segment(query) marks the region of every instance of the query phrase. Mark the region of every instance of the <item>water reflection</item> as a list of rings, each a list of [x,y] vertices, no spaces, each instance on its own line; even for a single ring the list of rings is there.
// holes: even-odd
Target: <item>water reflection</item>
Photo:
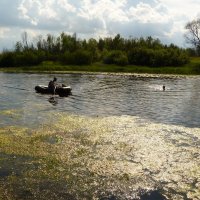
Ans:
[[[58,100],[53,96],[49,98],[48,101],[54,106],[56,106],[58,104]]]

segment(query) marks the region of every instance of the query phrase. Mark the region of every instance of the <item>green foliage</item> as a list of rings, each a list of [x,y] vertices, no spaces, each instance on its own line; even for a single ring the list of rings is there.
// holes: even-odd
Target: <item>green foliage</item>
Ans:
[[[128,55],[129,63],[135,65],[140,65],[156,67],[165,66],[180,66],[185,64],[189,62],[189,58],[186,52],[186,51],[181,50],[178,48],[174,48],[170,47],[172,48],[153,49],[145,48],[135,48],[130,51],[129,51]]]
[[[60,60],[62,64],[77,65],[86,65],[91,64],[91,56],[89,52],[84,50],[78,50],[72,53],[68,52],[68,51],[63,54],[60,58]]]
[[[84,65],[91,64],[91,56],[89,52],[84,50],[77,50],[77,51],[73,53],[74,59],[74,63],[72,64],[79,65]]]
[[[40,58],[38,53],[36,51],[35,53],[31,51],[27,51],[25,52],[24,52],[20,54],[16,54],[16,60],[15,60],[17,65],[27,66],[30,65],[36,65],[40,64],[42,59]]]
[[[85,44],[85,48],[90,52],[91,60],[93,62],[94,62],[98,61],[100,56],[98,47],[97,42],[95,39],[90,39],[89,38],[88,43]]]
[[[107,64],[114,64],[123,66],[128,64],[128,58],[125,52],[117,50],[113,51],[110,51],[104,58],[104,63]]]
[[[70,52],[66,51],[65,53],[60,56],[59,61],[63,64],[68,65],[73,63],[74,62],[74,58],[72,54]]]
[[[142,38],[131,38],[127,39],[123,38],[118,34],[113,38],[109,37],[97,40],[92,38],[88,40],[78,40],[76,34],[69,35],[62,33],[58,37],[48,34],[45,39],[40,36],[36,38],[35,43],[29,44],[27,41],[27,33],[25,33],[22,42],[16,42],[15,49],[13,52],[3,52],[0,56],[0,67],[30,66],[39,64],[45,61],[59,62],[66,65],[89,65],[96,62],[102,62],[106,64],[115,64],[121,66],[132,65],[156,67],[167,66],[180,66],[189,62],[188,54],[193,52],[191,51],[182,49],[172,44],[168,46],[161,43],[158,39],[153,39],[152,37]]]
[[[0,57],[0,67],[11,67],[15,66],[15,54],[12,52],[3,52]]]
[[[186,51],[189,56],[197,56],[197,53],[195,49],[193,48],[187,48]]]

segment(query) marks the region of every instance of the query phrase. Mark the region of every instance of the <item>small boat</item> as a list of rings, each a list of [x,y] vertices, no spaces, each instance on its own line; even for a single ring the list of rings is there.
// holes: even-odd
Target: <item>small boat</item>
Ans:
[[[66,86],[62,85],[63,86],[56,87],[55,92],[55,94],[60,96],[63,97],[67,96],[71,94],[71,90],[72,90],[70,86]],[[39,85],[35,86],[36,93],[37,92],[43,94],[53,94],[52,90],[49,89],[48,86],[42,85]]]

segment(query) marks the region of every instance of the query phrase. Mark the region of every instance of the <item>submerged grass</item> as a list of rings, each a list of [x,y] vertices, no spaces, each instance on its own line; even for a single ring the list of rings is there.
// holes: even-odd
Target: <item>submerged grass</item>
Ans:
[[[0,71],[5,72],[42,72],[54,73],[58,72],[61,73],[65,73],[80,72],[78,73],[87,72],[105,72],[109,73],[113,72],[118,73],[139,73],[160,74],[169,74],[190,75],[200,75],[200,57],[192,57],[190,63],[186,64],[187,65],[177,67],[173,66],[169,67],[154,67],[142,66],[128,65],[126,66],[108,65],[100,63],[95,63],[91,65],[76,66],[72,65],[62,65],[58,63],[48,61],[44,62],[38,66],[19,67],[13,68],[0,68]]]
[[[13,109],[12,110],[8,109],[9,110],[0,110],[0,115],[7,116],[13,118],[17,118],[21,116],[21,111]]]
[[[68,115],[54,114],[53,117],[59,119],[56,123],[50,126],[46,125],[34,130],[26,128],[14,127],[5,127],[0,129],[0,148],[1,152],[0,167],[0,198],[13,200],[18,199],[36,199],[34,200],[53,199],[118,199],[144,199],[145,193],[152,190],[161,199],[170,199],[179,200],[189,198],[197,200],[200,194],[199,153],[200,130],[174,126],[163,125],[145,122],[138,122],[137,118],[125,116],[119,117],[98,117],[94,118]]]

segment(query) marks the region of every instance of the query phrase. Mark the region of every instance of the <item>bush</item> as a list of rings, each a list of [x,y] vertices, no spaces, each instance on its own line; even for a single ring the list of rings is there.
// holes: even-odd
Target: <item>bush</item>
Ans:
[[[130,64],[139,65],[150,65],[150,63],[154,63],[155,62],[154,58],[155,59],[153,55],[153,51],[152,49],[140,48],[134,48],[136,49],[132,49],[128,54],[128,60]]]
[[[115,64],[122,66],[124,66],[128,64],[128,59],[127,55],[121,55],[121,56],[115,59],[114,60]]]
[[[80,65],[86,65],[91,64],[91,56],[89,52],[84,50],[78,50],[72,53],[68,52],[66,52],[60,57],[60,59],[61,63],[63,64]]]
[[[124,66],[128,64],[128,58],[125,52],[121,51],[112,51],[110,52],[106,55],[105,56],[103,60],[105,64],[115,64],[119,65]]]
[[[62,64],[68,64],[66,65],[70,64],[74,64],[74,61],[75,59],[73,54],[67,51],[68,52],[66,52],[62,55],[61,55],[59,59]]]
[[[128,60],[130,64],[139,65],[143,65],[155,67],[166,66],[180,66],[189,62],[189,58],[186,52],[176,48],[156,49],[157,50],[142,48],[134,48],[136,49],[132,49],[128,54]]]
[[[79,65],[86,65],[91,64],[92,61],[91,56],[89,52],[84,50],[78,50],[73,53],[74,60],[74,64]]]
[[[12,52],[5,52],[1,54],[0,61],[0,67],[14,67],[15,65],[15,54]]]
[[[36,65],[40,64],[43,60],[44,62],[45,57],[44,52],[36,51],[38,52],[30,51],[26,51],[21,53],[16,54],[15,63],[16,66],[27,66]]]

